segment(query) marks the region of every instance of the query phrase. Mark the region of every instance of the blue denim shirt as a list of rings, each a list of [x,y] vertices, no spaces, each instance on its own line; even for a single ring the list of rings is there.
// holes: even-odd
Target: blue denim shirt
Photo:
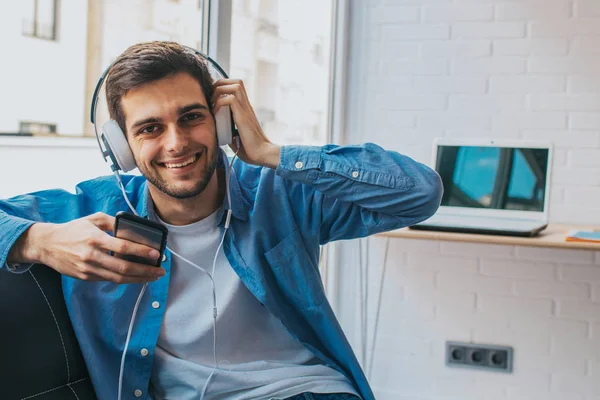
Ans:
[[[433,170],[403,155],[382,149],[372,143],[359,146],[284,146],[281,151],[280,164],[276,170],[249,165],[238,160],[234,164],[231,182],[232,220],[224,242],[224,252],[232,267],[255,297],[302,343],[324,362],[345,374],[357,388],[364,400],[372,400],[374,396],[355,356],[326,298],[318,268],[319,246],[331,241],[357,238],[410,225],[428,218],[438,209],[442,193],[441,179]],[[133,309],[142,284],[116,284],[109,282],[89,282],[62,276],[65,301],[95,389],[100,400],[117,398],[120,362]],[[78,184],[75,194],[60,190],[48,190],[0,201],[0,266],[6,266],[7,253],[19,236],[35,221],[62,223],[97,212],[113,215],[128,207],[113,176],[107,176]],[[133,398],[136,390],[142,390],[142,399],[147,396],[154,354],[167,300],[171,255],[167,252],[162,264],[167,276],[149,284],[139,308],[125,363],[123,389],[123,399]],[[148,196],[146,179],[140,176],[123,176],[127,194],[140,216],[147,216]],[[148,349],[145,357],[141,349]]]

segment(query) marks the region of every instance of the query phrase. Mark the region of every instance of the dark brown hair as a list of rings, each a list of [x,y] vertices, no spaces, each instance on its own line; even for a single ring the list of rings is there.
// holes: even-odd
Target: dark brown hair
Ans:
[[[182,72],[188,73],[198,81],[206,99],[208,106],[212,113],[211,99],[213,94],[213,80],[207,68],[206,61],[189,49],[175,42],[154,41],[145,43],[136,44],[126,49],[115,61],[109,70],[106,85],[106,96],[110,117],[116,121],[125,134],[126,132],[125,117],[121,102],[121,98],[130,90],[145,84]]]

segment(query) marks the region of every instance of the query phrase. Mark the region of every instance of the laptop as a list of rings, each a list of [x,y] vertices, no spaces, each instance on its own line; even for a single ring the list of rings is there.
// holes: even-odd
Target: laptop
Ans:
[[[548,226],[549,191],[553,151],[551,143],[543,142],[486,140],[482,139],[444,139],[434,141],[433,165],[442,179],[444,192],[440,207],[434,216],[418,224],[411,226],[412,229],[519,236],[528,237],[535,236]]]

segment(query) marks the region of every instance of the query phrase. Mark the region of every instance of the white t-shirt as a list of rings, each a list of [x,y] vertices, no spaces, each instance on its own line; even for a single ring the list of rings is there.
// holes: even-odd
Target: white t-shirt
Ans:
[[[314,354],[293,338],[284,326],[246,288],[230,265],[221,247],[218,255],[214,277],[217,301],[217,357],[221,368],[216,370],[208,386],[205,399],[282,399],[307,391],[318,393],[357,393],[347,378],[336,370],[323,364]],[[206,381],[214,367],[212,314],[213,310],[211,282],[205,274],[173,255],[166,311],[155,354],[150,393],[153,399],[198,399]],[[169,228],[168,244],[173,250],[211,273],[213,260],[225,229],[217,226],[217,212],[202,220],[187,226],[174,226],[165,224],[151,211],[150,218],[161,222]]]

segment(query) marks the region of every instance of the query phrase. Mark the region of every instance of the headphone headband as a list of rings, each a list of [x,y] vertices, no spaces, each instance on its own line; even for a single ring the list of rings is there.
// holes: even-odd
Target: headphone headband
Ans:
[[[100,77],[95,88],[93,95],[90,112],[90,119],[91,123],[95,125],[96,121],[96,108],[100,90],[108,73],[110,69],[114,64],[113,61],[103,72]],[[209,62],[223,77],[227,79],[228,77],[227,73],[223,70],[221,66],[209,56],[198,50],[185,45],[181,45],[183,48],[188,50],[195,55],[199,56]]]

